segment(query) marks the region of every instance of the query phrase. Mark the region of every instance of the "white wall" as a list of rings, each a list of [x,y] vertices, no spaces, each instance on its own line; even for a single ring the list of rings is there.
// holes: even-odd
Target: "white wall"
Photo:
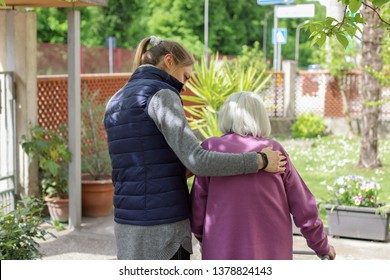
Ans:
[[[29,127],[37,123],[37,44],[36,13],[31,11],[0,10],[0,71],[11,71],[15,73],[16,87],[16,139],[17,153],[16,158],[18,173],[17,184],[18,194],[25,195],[38,194],[39,190],[38,179],[38,170],[35,162],[30,164],[29,160],[21,148],[20,141],[22,135],[28,133]]]

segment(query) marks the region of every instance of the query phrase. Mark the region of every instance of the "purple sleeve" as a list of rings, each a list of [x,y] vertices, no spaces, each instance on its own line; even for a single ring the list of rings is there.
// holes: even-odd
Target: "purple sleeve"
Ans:
[[[207,204],[208,189],[209,177],[200,176],[196,176],[192,187],[191,194],[192,207],[191,224],[191,229],[195,237],[201,242],[202,241],[204,222]]]
[[[210,177],[202,176],[195,176],[191,191],[191,205],[192,209],[191,213],[191,229],[194,235],[200,243],[202,241],[204,222],[207,205],[208,190]],[[207,140],[202,143],[202,147],[207,149]]]
[[[283,178],[289,204],[291,214],[292,214],[295,225],[300,229],[309,247],[315,251],[319,255],[327,255],[330,248],[328,244],[327,236],[324,230],[323,224],[319,217],[319,212],[317,207],[315,198],[293,165],[288,156],[287,157],[287,167]]]

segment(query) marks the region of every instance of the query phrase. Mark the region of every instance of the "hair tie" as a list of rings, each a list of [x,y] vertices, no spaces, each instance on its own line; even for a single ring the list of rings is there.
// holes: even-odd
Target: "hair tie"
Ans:
[[[161,43],[161,39],[159,37],[155,36],[151,36],[150,38],[150,42],[148,43],[152,46],[150,47],[154,47],[160,44]]]

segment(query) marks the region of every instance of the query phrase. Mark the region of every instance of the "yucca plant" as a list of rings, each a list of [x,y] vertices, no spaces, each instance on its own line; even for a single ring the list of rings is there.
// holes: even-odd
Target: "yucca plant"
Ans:
[[[229,62],[225,57],[222,61],[216,54],[210,61],[208,66],[202,61],[194,65],[195,74],[187,86],[193,92],[195,96],[183,95],[181,99],[192,102],[197,104],[183,107],[191,115],[188,119],[190,125],[193,130],[198,130],[204,138],[208,138],[212,136],[220,136],[221,132],[218,129],[217,113],[228,96],[239,91],[249,91],[259,93],[266,86],[272,75],[265,76],[265,66],[259,74],[258,68],[253,64],[242,65],[238,59]]]

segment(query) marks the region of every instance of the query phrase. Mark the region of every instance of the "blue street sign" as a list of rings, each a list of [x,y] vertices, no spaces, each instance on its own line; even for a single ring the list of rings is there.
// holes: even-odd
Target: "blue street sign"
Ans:
[[[285,28],[278,28],[276,34],[276,43],[281,44],[286,44],[287,42],[287,29]],[[273,28],[272,33],[272,43],[275,44],[275,33]]]
[[[105,46],[108,48],[116,48],[116,38],[114,37],[107,37],[105,42]]]
[[[257,0],[257,4],[260,5],[269,5],[286,4],[293,3],[296,1],[294,0]]]

